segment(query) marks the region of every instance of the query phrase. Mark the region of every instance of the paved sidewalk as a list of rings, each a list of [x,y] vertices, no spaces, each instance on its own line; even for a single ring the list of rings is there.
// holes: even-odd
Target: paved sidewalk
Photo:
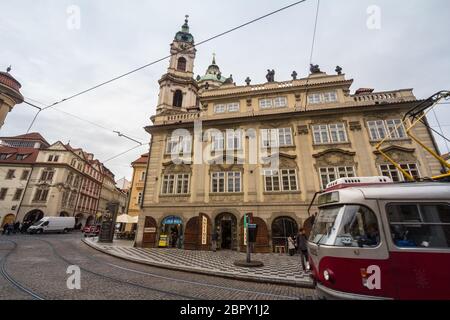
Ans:
[[[312,281],[308,274],[304,273],[301,269],[300,257],[298,255],[291,257],[287,255],[273,254],[252,254],[252,260],[263,261],[264,267],[253,268],[237,267],[232,263],[236,260],[245,260],[246,254],[233,251],[219,251],[215,252],[205,251],[195,251],[175,249],[152,249],[136,248],[117,243],[109,244],[97,243],[97,238],[86,238],[82,241],[92,247],[105,253],[124,259],[154,266],[178,270],[212,275],[252,281],[265,282],[298,286],[303,287],[312,287]]]

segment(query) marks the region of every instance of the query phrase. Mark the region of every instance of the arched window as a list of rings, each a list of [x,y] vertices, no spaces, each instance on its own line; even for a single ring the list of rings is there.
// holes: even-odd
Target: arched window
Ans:
[[[181,108],[182,107],[183,95],[182,91],[180,90],[176,90],[173,97],[173,106]]]
[[[187,62],[185,58],[184,57],[180,57],[178,60],[177,65],[177,70],[180,71],[184,71],[182,72],[186,71],[186,66]]]
[[[278,217],[273,221],[272,226],[272,242],[274,247],[279,246],[285,246],[287,251],[287,238],[290,236],[295,236],[298,231],[298,226],[295,220],[289,217]]]

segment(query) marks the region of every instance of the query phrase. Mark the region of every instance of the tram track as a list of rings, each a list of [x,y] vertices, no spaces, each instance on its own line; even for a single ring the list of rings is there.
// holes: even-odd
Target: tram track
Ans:
[[[183,294],[176,293],[169,291],[148,286],[138,284],[110,276],[94,271],[78,265],[78,264],[71,261],[60,254],[52,243],[46,240],[41,239],[37,238],[30,238],[44,243],[52,250],[53,255],[62,261],[69,265],[77,265],[83,271],[93,275],[107,280],[125,285],[147,290],[170,296],[177,298],[185,299],[190,300],[202,300],[197,297],[192,296]]]
[[[303,300],[299,295],[287,295],[234,287],[187,279],[183,279],[169,275],[168,276],[136,269],[121,265],[105,261],[94,257],[81,251],[81,248],[70,242],[52,243],[52,240],[60,240],[57,238],[51,237],[44,239],[37,237],[27,237],[27,239],[43,243],[51,250],[52,255],[66,265],[77,265],[82,271],[99,278],[123,285],[138,288],[173,297],[177,299],[200,300],[211,299],[210,294],[220,296],[222,291],[224,296],[229,296],[233,294],[244,294],[259,298],[290,300]],[[95,271],[90,267],[74,261],[61,253],[61,245],[65,246],[68,245],[76,255],[83,259],[91,261],[97,266],[101,265],[154,279],[187,285],[183,289],[187,290],[196,287],[200,290],[193,290],[197,295],[195,296],[188,293],[177,293],[152,286],[144,283],[140,284],[129,280],[122,279],[117,276],[109,275]],[[22,285],[10,275],[6,272],[6,277],[4,274],[6,258],[17,248],[18,244],[14,241],[7,241],[14,244],[14,248],[1,260],[1,268],[2,274],[14,287],[38,300],[50,299],[42,296]],[[313,296],[309,296],[305,299],[314,299]],[[206,297],[202,297],[203,293]]]
[[[192,285],[204,287],[229,291],[241,293],[252,294],[261,296],[270,297],[288,300],[300,300],[300,297],[293,296],[283,295],[265,292],[238,288],[226,286],[217,285],[204,282],[183,279],[160,275],[153,273],[148,272],[121,266],[113,263],[105,262],[87,255],[81,254],[84,257],[94,262],[109,266],[117,269],[142,275],[148,276],[154,278],[182,283]],[[70,244],[78,253],[80,251],[72,244]]]
[[[0,242],[13,244],[13,248],[7,252],[5,256],[0,258],[1,259],[0,266],[0,274],[7,280],[10,285],[19,291],[24,293],[30,296],[35,300],[46,300],[45,297],[37,293],[33,290],[25,286],[12,276],[10,274],[7,270],[6,267],[7,260],[12,253],[17,249],[18,245],[15,241],[9,240],[0,240]]]

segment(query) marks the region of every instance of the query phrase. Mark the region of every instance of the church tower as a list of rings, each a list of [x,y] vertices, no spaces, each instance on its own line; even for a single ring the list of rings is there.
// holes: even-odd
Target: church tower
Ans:
[[[197,96],[199,87],[193,77],[194,62],[196,55],[196,50],[194,44],[194,38],[189,31],[188,16],[186,16],[185,22],[182,27],[181,31],[177,32],[170,48],[171,57],[167,73],[163,75],[159,82],[160,86],[160,90],[157,110],[157,114],[168,111],[185,112],[198,109],[198,101]]]

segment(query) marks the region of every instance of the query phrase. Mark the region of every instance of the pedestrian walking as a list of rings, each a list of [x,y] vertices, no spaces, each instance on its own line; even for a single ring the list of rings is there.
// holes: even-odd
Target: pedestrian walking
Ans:
[[[212,249],[215,253],[217,251],[217,247],[218,235],[219,237],[217,230],[215,230],[212,235]]]
[[[13,233],[15,234],[19,232],[20,230],[20,222],[18,221],[14,223],[13,228]]]
[[[308,263],[308,248],[307,241],[306,232],[304,228],[301,228],[297,236],[297,248],[298,252],[300,255],[303,271],[306,271],[306,266]]]
[[[2,234],[5,235],[7,231],[8,227],[8,223],[5,223],[3,226]]]
[[[293,237],[292,235],[288,237],[288,247],[289,255],[292,256],[295,254],[295,242]]]
[[[7,229],[7,235],[10,235],[14,230],[14,225],[13,223],[9,223]]]

